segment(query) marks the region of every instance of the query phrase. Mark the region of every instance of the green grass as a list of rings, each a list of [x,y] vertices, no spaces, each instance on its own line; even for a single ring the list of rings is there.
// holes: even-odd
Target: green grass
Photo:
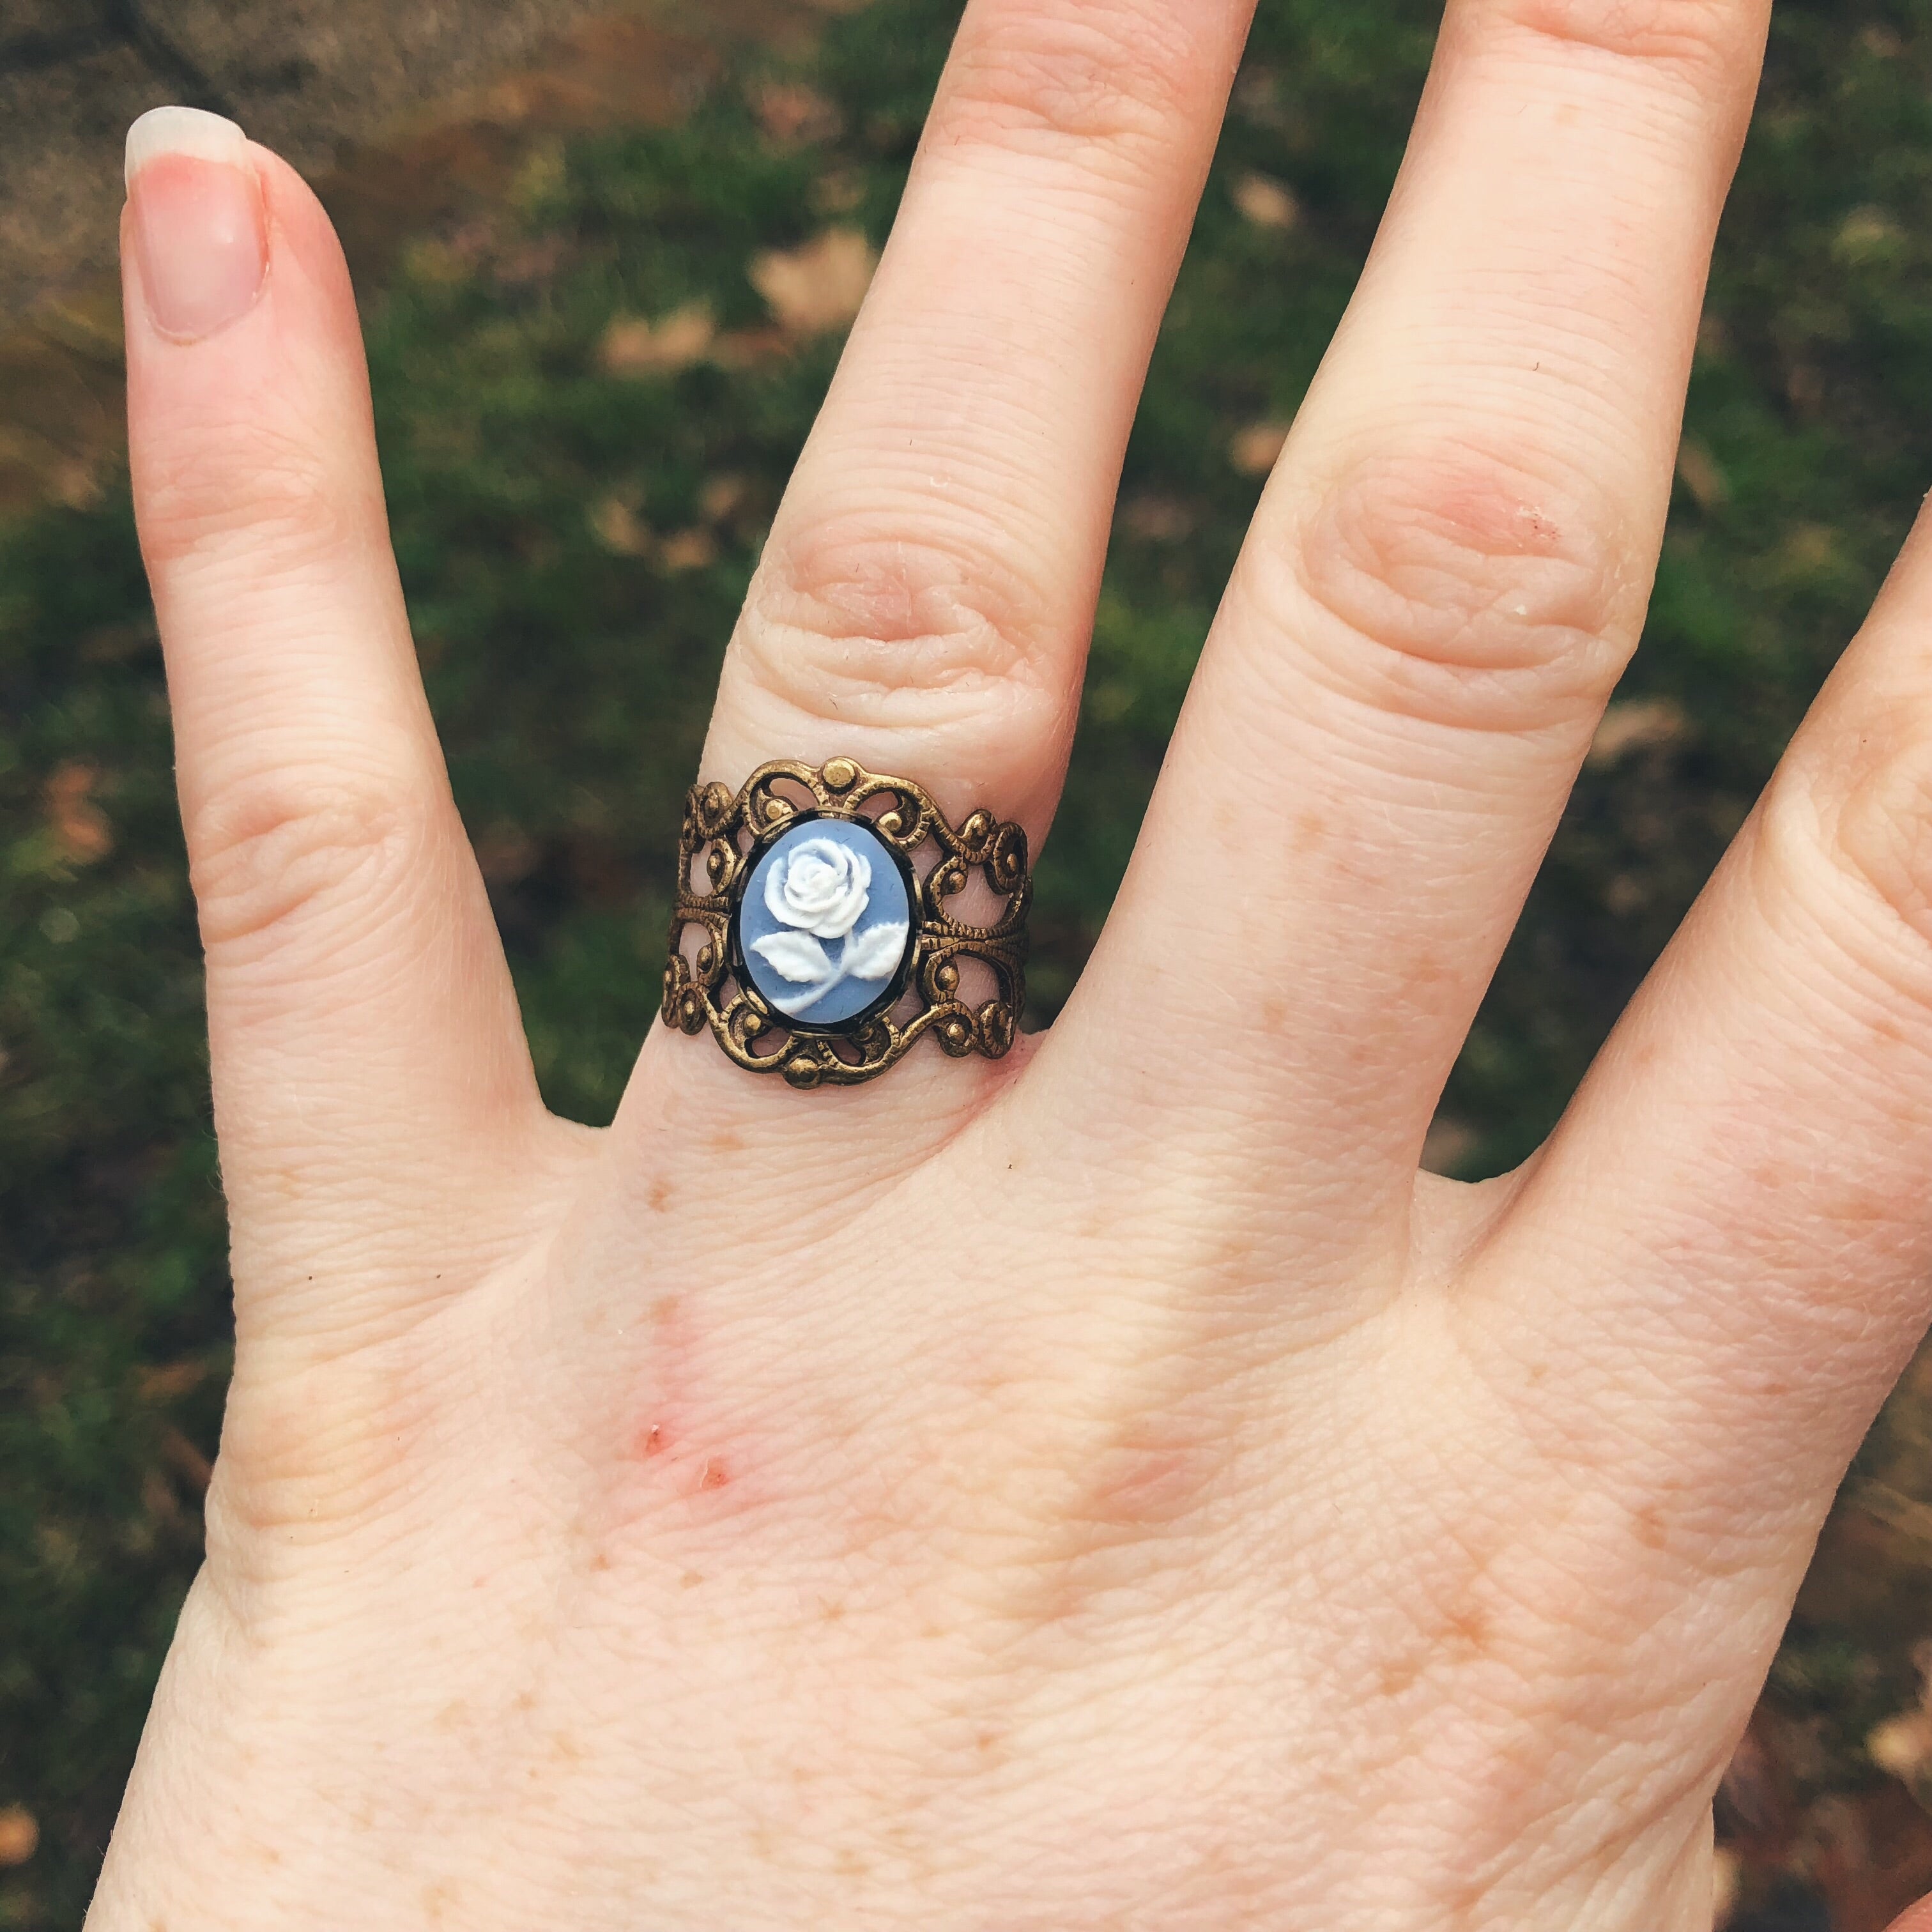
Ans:
[[[766,134],[751,68],[722,84],[676,131],[589,139],[537,159],[492,223],[424,241],[370,309],[371,360],[399,550],[460,801],[484,854],[548,1095],[563,1112],[605,1119],[653,1012],[670,854],[722,648],[764,528],[833,365],[837,344],[640,379],[602,374],[597,347],[611,319],[704,302],[726,332],[766,327],[748,265],[843,221],[884,238],[956,8],[951,0],[888,0],[832,28],[805,68],[844,131],[788,147]],[[229,1334],[221,1210],[208,1117],[194,927],[174,815],[162,675],[123,491],[95,510],[54,513],[0,535],[0,1806],[25,1804],[43,1830],[38,1855],[0,1880],[0,1929],[77,1927],[170,1624],[199,1552],[197,1459],[214,1447]],[[1725,234],[1690,400],[1692,444],[1646,649],[1624,694],[1677,706],[1684,725],[1587,774],[1449,1094],[1476,1172],[1514,1161],[1546,1130],[1617,1010],[1694,895],[1871,594],[1932,472],[1932,4],[1814,0],[1780,14],[1768,92]],[[1229,456],[1243,428],[1292,413],[1346,299],[1393,176],[1434,32],[1433,10],[1408,0],[1268,0],[1132,447],[1069,802],[1040,867],[1039,1017],[1064,999],[1104,915],[1257,484]],[[1300,218],[1286,230],[1245,220],[1232,190],[1250,172],[1287,186]],[[706,532],[710,558],[634,554],[644,530]]]

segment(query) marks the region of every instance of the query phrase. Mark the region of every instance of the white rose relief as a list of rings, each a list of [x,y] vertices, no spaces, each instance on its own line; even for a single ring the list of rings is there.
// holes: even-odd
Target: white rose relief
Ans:
[[[904,876],[878,835],[860,822],[820,820],[797,826],[781,837],[758,863],[748,884],[742,911],[741,946],[759,993],[778,1012],[816,1024],[836,1025],[872,1006],[897,973],[905,956],[911,925]]]

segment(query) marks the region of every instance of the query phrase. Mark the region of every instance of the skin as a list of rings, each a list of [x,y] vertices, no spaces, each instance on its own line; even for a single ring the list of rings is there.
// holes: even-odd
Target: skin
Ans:
[[[540,1106],[484,893],[447,789],[388,551],[351,292],[323,215],[287,168],[250,149],[266,266],[245,309],[202,332],[163,327],[154,304],[236,170],[172,156],[137,176],[128,226],[130,407],[137,505],[170,668],[184,812],[206,938],[217,1113],[232,1228],[238,1351],[200,1576],[183,1615],[89,1924],[95,1932],[309,1928],[1237,1932],[1670,1932],[1710,1924],[1712,1795],[1752,1705],[1838,1478],[1932,1310],[1932,539],[1916,539],[1760,808],[1547,1146],[1519,1173],[1470,1188],[1416,1172],[1436,1100],[1646,610],[1714,226],[1748,117],[1766,21],[1748,0],[1453,0],[1412,153],[1364,284],[1270,484],[1207,651],[1114,918],[1060,1023],[997,1066],[921,1052],[872,1088],[805,1096],[734,1070],[706,1040],[656,1033],[608,1132],[558,1122]],[[848,755],[1047,831],[1062,775],[1124,436],[1246,28],[1244,0],[971,0],[898,230],[766,552],[729,656],[703,771],[735,785],[766,758]]]

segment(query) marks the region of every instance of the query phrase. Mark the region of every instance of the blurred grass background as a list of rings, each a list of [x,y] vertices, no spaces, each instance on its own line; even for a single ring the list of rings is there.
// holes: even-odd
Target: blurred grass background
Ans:
[[[492,201],[412,236],[365,304],[385,466],[426,677],[518,975],[544,1090],[563,1112],[606,1119],[652,1012],[672,850],[724,638],[902,184],[958,0],[878,0],[829,22],[811,46],[739,53],[671,125],[536,141]],[[173,808],[163,677],[123,483],[0,526],[0,1929],[77,1928],[175,1613],[199,1553],[199,1499],[217,1438],[230,1334],[221,1204],[208,1117],[196,944]],[[1871,596],[1932,476],[1932,0],[1786,0],[1703,326],[1670,536],[1650,627],[1450,1088],[1432,1147],[1436,1163],[1474,1174],[1514,1163],[1545,1132],[1616,1013],[1698,889]],[[1425,0],[1266,0],[1130,454],[1068,802],[1041,862],[1036,1022],[1050,1021],[1104,918],[1199,645],[1266,467],[1349,293],[1394,172],[1437,23]],[[1920,1700],[1932,1618],[1932,1376],[1916,1370],[1861,1460],[1720,1808],[1733,1932],[1874,1932],[1931,1880],[1932,1722]]]

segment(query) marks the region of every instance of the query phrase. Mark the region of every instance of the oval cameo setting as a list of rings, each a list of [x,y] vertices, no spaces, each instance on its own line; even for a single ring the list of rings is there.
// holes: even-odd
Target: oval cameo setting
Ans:
[[[736,910],[736,946],[742,977],[774,1012],[807,1029],[831,1032],[860,1022],[897,999],[913,945],[911,898],[905,866],[893,849],[863,820],[808,816],[787,826],[760,854],[746,878]]]

